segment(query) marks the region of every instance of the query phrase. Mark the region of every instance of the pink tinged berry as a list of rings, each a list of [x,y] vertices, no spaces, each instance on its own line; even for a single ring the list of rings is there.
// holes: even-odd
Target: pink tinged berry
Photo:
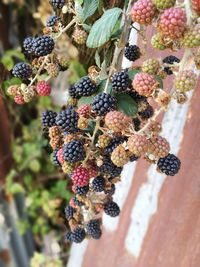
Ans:
[[[84,117],[87,118],[90,116],[91,110],[91,106],[87,104],[80,106],[77,111],[79,115]]]
[[[61,147],[57,152],[57,154],[56,155],[58,160],[61,165],[64,164],[65,159],[64,161],[63,149]]]
[[[159,84],[158,83],[154,78],[153,76],[147,73],[139,73],[135,75],[132,85],[133,85],[133,87],[138,93],[139,94],[143,96],[148,97],[152,94],[155,89],[158,88]]]
[[[187,20],[185,10],[181,8],[177,7],[171,7],[173,8],[166,9],[162,15],[161,15],[158,27],[160,32],[163,36],[171,38],[173,40],[179,38],[181,38],[186,29],[187,25]]]
[[[191,0],[192,8],[197,14],[198,15],[200,15],[200,0]]]
[[[138,22],[138,23],[143,25],[147,25],[151,24],[152,21],[156,13],[156,8],[154,4],[153,4],[151,0],[139,0],[133,5],[131,13],[132,21],[134,22]]]
[[[25,104],[25,103],[24,99],[22,95],[19,94],[15,96],[14,99],[15,103],[19,104],[17,105],[21,105]]]
[[[87,169],[81,166],[80,166],[76,168],[75,169],[72,174],[72,181],[74,185],[81,186],[85,186],[89,184],[89,180],[90,178],[89,173]]]
[[[51,92],[51,88],[50,84],[45,81],[39,81],[36,87],[36,92],[37,90],[38,95],[43,96],[49,96]]]

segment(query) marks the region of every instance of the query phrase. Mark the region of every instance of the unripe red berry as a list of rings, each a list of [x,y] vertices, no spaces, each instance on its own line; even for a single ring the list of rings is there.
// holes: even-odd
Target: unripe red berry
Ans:
[[[56,155],[58,160],[61,165],[64,163],[64,159],[63,150],[61,147],[57,152],[57,154]]]
[[[20,94],[16,94],[18,95],[15,95],[14,99],[15,103],[17,103],[19,105],[23,105],[25,102],[23,96]]]
[[[200,15],[200,1],[198,0],[191,0],[192,8],[197,14],[198,15]]]
[[[87,104],[80,106],[77,111],[79,115],[84,117],[87,118],[90,116],[91,112],[91,106]]]
[[[75,168],[72,174],[72,178],[71,176],[74,185],[80,186],[84,186],[88,185],[89,181],[90,178],[89,173],[87,169],[81,166],[80,166],[76,168]]]
[[[134,135],[129,138],[127,143],[129,151],[135,155],[136,156],[141,156],[147,152],[148,151],[148,147],[149,143],[147,137],[143,135],[136,134]]]
[[[39,81],[36,87],[36,92],[37,90],[38,95],[43,96],[49,96],[51,92],[51,86],[45,81]]]
[[[131,118],[130,118],[121,112],[117,111],[110,111],[110,112],[106,114],[105,119],[105,123],[108,128],[114,132],[120,132],[118,133],[128,130],[131,120]]]
[[[158,83],[154,78],[153,76],[147,73],[139,73],[135,75],[134,79],[132,84],[134,89],[139,93],[137,94],[144,96],[149,97],[153,92],[157,87],[158,89]]]
[[[133,6],[131,11],[132,21],[134,22],[138,22],[139,24],[146,25],[150,25],[154,17],[156,12],[156,8],[152,2],[151,0],[138,0]]]

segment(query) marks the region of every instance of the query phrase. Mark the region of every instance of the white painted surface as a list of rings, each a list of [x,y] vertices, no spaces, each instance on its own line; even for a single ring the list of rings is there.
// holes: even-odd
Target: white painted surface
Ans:
[[[157,211],[159,194],[164,182],[167,177],[165,175],[161,174],[156,171],[156,166],[152,165],[148,170],[147,177],[147,182],[143,184],[139,190],[137,197],[132,209],[131,216],[131,223],[126,236],[125,245],[127,249],[133,256],[138,257],[140,253],[142,247],[143,241],[147,232],[152,217]],[[171,153],[177,154],[180,148],[182,138],[182,134],[187,117],[188,107],[189,109],[190,100],[187,104],[181,105],[178,104],[174,101],[172,101],[169,107],[169,109],[165,114],[163,121],[163,131],[161,135],[166,138],[170,142],[171,148]],[[191,93],[190,96],[191,99]]]
[[[81,267],[83,262],[84,256],[85,253],[87,248],[88,242],[88,240],[84,240],[82,243],[78,244],[73,243],[72,247],[71,247],[69,260],[67,266],[68,267]]]
[[[131,186],[134,175],[136,164],[136,162],[133,163],[129,163],[125,165],[121,175],[121,180],[120,182],[116,184],[116,191],[113,197],[113,199],[119,206],[122,211],[122,209],[128,196]],[[118,225],[119,221],[119,217],[112,218],[104,213],[103,216],[103,224],[105,229],[109,231],[113,231],[117,230]]]

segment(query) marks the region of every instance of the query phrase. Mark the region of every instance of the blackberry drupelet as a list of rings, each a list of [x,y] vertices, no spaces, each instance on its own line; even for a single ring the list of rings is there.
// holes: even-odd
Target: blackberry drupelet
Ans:
[[[79,118],[78,114],[72,107],[68,107],[68,108],[64,110],[59,113],[58,114],[56,118],[56,124],[61,127],[62,130],[65,131],[72,133],[77,131],[78,120]]]
[[[114,165],[114,167],[110,173],[109,174],[109,179],[113,180],[111,179],[118,177],[119,177],[123,169],[123,167],[118,167]]]
[[[138,112],[139,116],[143,119],[145,119],[143,120],[147,119],[151,118],[154,114],[154,110],[152,106],[148,105],[148,106],[144,111],[140,112]]]
[[[54,7],[60,9],[64,6],[65,2],[65,0],[49,0],[50,4]]]
[[[97,91],[97,87],[96,86],[91,80],[88,76],[86,76],[82,78],[81,77],[80,81],[79,81],[74,85],[75,87],[76,94],[81,97],[84,96],[90,96],[96,92]]]
[[[67,220],[69,220],[73,218],[74,214],[75,211],[73,207],[69,205],[67,205],[65,209],[65,215]]]
[[[174,56],[171,55],[163,59],[163,63],[169,64],[172,65],[175,63],[179,63],[180,61],[180,59]],[[164,67],[164,70],[168,75],[172,75],[173,73],[173,72],[170,67]]]
[[[139,131],[140,129],[141,122],[139,118],[135,117],[137,118],[133,118],[133,120],[132,120],[135,131]]]
[[[27,80],[31,77],[32,73],[32,69],[30,65],[22,62],[18,63],[13,67],[12,73],[14,76],[23,80]]]
[[[44,127],[51,127],[56,125],[56,119],[57,113],[50,110],[48,110],[42,113],[42,123]]]
[[[78,162],[84,159],[86,154],[85,153],[83,142],[80,140],[74,140],[64,145],[63,149],[64,159],[69,162],[72,163]]]
[[[101,93],[97,95],[96,95],[93,100],[92,105],[92,109],[97,115],[101,116],[106,115],[109,111],[117,109],[116,108],[116,102],[117,102],[115,97],[114,97],[109,94],[105,93]]]
[[[125,136],[117,136],[115,137],[111,140],[109,144],[105,149],[105,153],[110,154],[112,153],[115,148],[119,145],[125,143],[123,142],[127,141],[127,137]]]
[[[39,57],[41,56],[45,56],[49,54],[53,51],[55,45],[54,41],[50,36],[44,35],[45,36],[40,36],[36,38],[33,44],[33,51],[34,55]]]
[[[129,76],[127,71],[122,71],[120,72],[114,73],[112,76],[112,87],[115,92],[123,92],[127,90],[130,84],[130,81]]]
[[[101,237],[102,233],[100,226],[100,220],[96,219],[98,220],[91,220],[87,223],[86,227],[86,231],[88,235],[89,235],[93,238],[95,239],[99,239]]]
[[[111,188],[110,189],[106,189],[104,190],[105,194],[109,195],[110,196],[114,195],[116,189],[114,184],[111,184]]]
[[[35,38],[31,37],[28,37],[24,39],[23,43],[23,47],[26,53],[31,54],[33,53],[33,49]]]
[[[108,201],[104,206],[104,210],[106,214],[112,217],[115,217],[119,215],[120,211],[120,209],[118,205],[113,201]]]
[[[132,155],[130,158],[130,162],[133,162],[138,160],[140,158],[138,156]]]
[[[95,192],[102,192],[104,190],[105,180],[102,176],[97,176],[97,177],[93,179],[92,183],[92,187]]]
[[[141,101],[145,101],[147,98],[144,96],[139,95],[135,90],[130,90],[126,93],[135,101],[137,102],[135,103],[140,103]]]
[[[130,61],[134,61],[133,62],[140,58],[141,54],[140,49],[137,45],[127,45],[125,49],[125,50],[124,54],[126,58]]]
[[[71,242],[72,241],[71,236],[71,232],[69,231],[65,234],[64,239],[66,241]]]
[[[77,92],[75,85],[71,85],[68,90],[70,96],[75,99],[79,99],[80,97]]]
[[[110,179],[111,177],[111,179],[119,176],[121,173],[123,169],[122,167],[118,167],[115,165],[113,163],[109,157],[106,157],[103,162],[103,164],[99,167],[99,171],[102,175],[106,175],[105,174],[109,176]]]
[[[55,149],[52,154],[52,160],[55,166],[60,166],[60,162],[59,162],[57,157],[57,153],[59,149]]]
[[[89,189],[89,185],[85,186],[75,186],[75,193],[81,196],[86,195],[88,193]]]
[[[47,27],[52,27],[61,19],[57,16],[55,15],[51,15],[53,16],[49,16],[47,19],[46,24]]]
[[[181,165],[181,161],[174,155],[172,154],[168,154],[166,157],[162,158],[160,158],[157,164],[158,170],[159,170],[163,173],[164,173],[168,176],[173,176],[178,173],[179,170]]]
[[[85,239],[86,235],[85,230],[83,228],[77,227],[76,229],[71,232],[71,238],[72,242],[79,243],[80,243]]]

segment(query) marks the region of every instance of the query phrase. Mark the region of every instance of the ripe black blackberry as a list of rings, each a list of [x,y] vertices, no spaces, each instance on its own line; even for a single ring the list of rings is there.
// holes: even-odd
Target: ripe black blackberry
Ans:
[[[86,76],[82,78],[74,85],[75,87],[76,94],[81,97],[84,96],[90,96],[94,94],[97,90],[97,87],[91,80],[88,76]]]
[[[69,220],[73,218],[74,214],[75,211],[73,207],[69,205],[67,205],[65,209],[65,215],[67,220]]]
[[[59,160],[58,162],[57,153],[59,149],[58,148],[54,150],[52,154],[52,160],[55,166],[61,166]]]
[[[42,113],[42,122],[43,126],[49,128],[47,127],[51,127],[55,125],[56,123],[56,119],[57,113],[50,110],[48,110]]]
[[[95,192],[100,192],[104,191],[105,179],[101,176],[97,176],[97,177],[93,179],[92,183],[92,187]]]
[[[22,62],[18,63],[13,67],[12,73],[14,76],[23,80],[27,80],[31,77],[32,73],[32,69],[30,65]]]
[[[80,243],[85,239],[86,235],[85,230],[83,228],[77,227],[76,229],[71,232],[71,241],[76,243]]]
[[[138,160],[140,158],[138,156],[132,155],[130,158],[130,162],[133,162]]]
[[[160,171],[168,176],[173,176],[178,173],[179,170],[181,165],[181,161],[174,155],[172,154],[168,154],[166,157],[162,158],[160,158],[157,164],[158,170],[160,170]]]
[[[64,145],[63,149],[64,159],[69,162],[72,163],[78,162],[84,159],[85,157],[85,152],[83,142],[80,140],[74,140]]]
[[[84,186],[80,187],[82,186],[75,186],[75,193],[81,196],[86,195],[88,193],[89,189],[89,185]]]
[[[78,120],[79,118],[78,114],[72,107],[68,107],[68,108],[64,110],[59,113],[58,114],[56,118],[56,124],[61,127],[62,130],[65,131],[70,132],[72,133],[77,131]]]
[[[66,233],[64,237],[64,240],[70,242],[72,241],[71,236],[71,232],[70,231],[66,232]]]
[[[108,215],[112,217],[115,217],[119,215],[120,211],[120,209],[118,205],[113,201],[108,201],[104,206],[104,212]]]
[[[111,188],[110,189],[106,189],[104,190],[105,194],[109,195],[110,196],[114,195],[116,189],[114,184],[111,184]]]
[[[75,205],[79,206],[80,207],[84,205],[84,203],[77,199],[77,196],[73,196],[72,199]]]
[[[77,92],[75,85],[71,85],[68,90],[70,96],[75,99],[79,99],[80,97]]]
[[[154,114],[154,110],[152,106],[150,105],[148,105],[148,106],[144,111],[138,112],[139,116],[143,119],[145,119],[143,120],[147,119],[151,118]]]
[[[172,65],[175,63],[179,63],[180,61],[180,59],[174,56],[170,55],[171,56],[166,57],[163,59],[163,63],[169,64]],[[169,75],[172,75],[173,74],[173,70],[172,72],[171,67],[164,67],[164,71]]]
[[[109,174],[109,180],[112,181],[112,179],[120,176],[123,169],[122,167],[118,167],[114,165],[114,167],[110,173]]]
[[[46,24],[47,27],[52,27],[61,19],[57,16],[55,15],[51,15],[53,16],[49,16],[47,19]]]
[[[135,101],[137,102],[135,103],[140,103],[141,101],[145,101],[146,99],[146,97],[144,96],[139,95],[136,91],[132,89],[132,90],[127,91],[127,93],[130,97],[131,95],[131,98]]]
[[[35,38],[31,37],[28,37],[24,39],[23,44],[23,48],[26,53],[31,54],[33,53],[33,49]]]
[[[112,87],[115,92],[123,92],[127,90],[130,84],[130,81],[129,76],[127,71],[122,71],[120,72],[114,73],[112,76]]]
[[[109,157],[105,157],[103,163],[99,168],[99,171],[102,175],[106,175],[110,177],[108,178],[112,178],[111,179],[119,176],[121,173],[123,169],[122,167],[118,167],[115,165],[113,163]]]
[[[99,239],[101,237],[102,233],[100,226],[100,220],[96,219],[97,220],[91,220],[87,223],[86,227],[86,231],[88,235],[89,235],[93,238],[95,239]]]
[[[133,118],[133,120],[132,120],[135,131],[139,131],[140,129],[141,122],[139,118],[135,117],[137,118]]]
[[[65,0],[49,0],[50,4],[54,7],[60,9],[64,6],[65,2]]]
[[[101,93],[97,95],[96,95],[93,100],[92,105],[92,109],[97,115],[101,116],[106,115],[109,111],[117,109],[116,108],[116,102],[117,102],[115,97],[114,97],[109,94],[105,93]]]
[[[124,54],[126,58],[130,61],[134,61],[133,62],[140,58],[141,54],[140,49],[138,46],[134,45],[127,45],[125,49],[125,50]]]
[[[110,154],[111,154],[116,147],[121,144],[125,142],[126,140],[127,142],[127,137],[125,136],[117,136],[115,137],[111,140],[109,144],[105,149],[105,153]]]
[[[33,51],[34,55],[39,57],[41,56],[45,56],[49,54],[53,51],[55,45],[54,41],[50,36],[44,35],[45,36],[40,36],[36,38],[33,44]]]

